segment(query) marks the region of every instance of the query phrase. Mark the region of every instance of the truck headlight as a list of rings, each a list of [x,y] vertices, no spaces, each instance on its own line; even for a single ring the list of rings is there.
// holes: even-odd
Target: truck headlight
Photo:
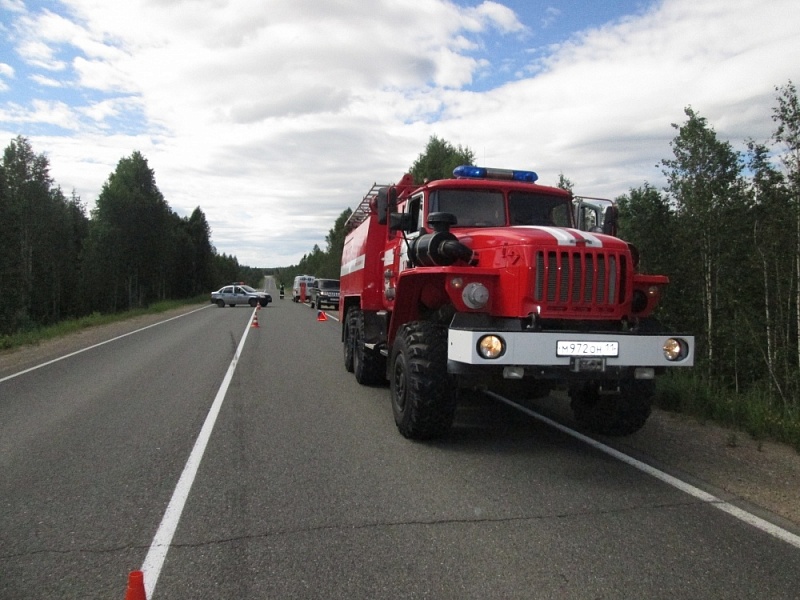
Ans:
[[[489,290],[481,283],[474,282],[466,285],[462,293],[462,300],[466,306],[472,309],[479,309],[485,307],[489,299]]]
[[[663,350],[665,358],[670,361],[676,361],[683,360],[688,354],[688,344],[683,340],[679,338],[670,338],[663,344]]]
[[[485,335],[479,339],[477,350],[480,356],[485,359],[494,359],[503,355],[505,351],[505,342],[501,337],[494,335]]]

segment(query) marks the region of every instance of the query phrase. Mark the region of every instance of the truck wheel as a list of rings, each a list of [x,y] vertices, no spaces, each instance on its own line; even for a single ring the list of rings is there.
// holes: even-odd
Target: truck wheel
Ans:
[[[218,300],[217,303],[216,303],[219,308],[223,308],[225,307],[225,303],[224,300]]]
[[[598,383],[586,383],[571,390],[571,405],[575,418],[582,427],[594,433],[611,436],[623,436],[633,434],[645,424],[651,413],[651,402],[655,387],[653,380],[636,380],[628,378],[620,381],[619,392],[611,394],[600,394]]]
[[[373,385],[381,383],[385,381],[385,360],[380,354],[365,347],[364,341],[365,337],[364,333],[365,327],[363,311],[359,310],[355,312],[355,317],[353,343],[353,370],[356,380],[363,385]]]
[[[456,407],[456,388],[446,369],[447,357],[447,330],[445,326],[432,322],[418,321],[406,324],[399,331],[392,350],[390,377],[390,388],[393,412],[397,428],[403,436],[410,439],[431,439],[445,435],[452,425]]]
[[[345,370],[352,373],[354,370],[354,348],[356,309],[351,308],[347,312],[344,323],[343,355]]]

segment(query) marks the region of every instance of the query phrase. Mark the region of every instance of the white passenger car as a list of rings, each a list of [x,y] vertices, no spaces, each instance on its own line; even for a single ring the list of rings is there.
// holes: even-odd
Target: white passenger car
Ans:
[[[246,304],[254,308],[258,304],[265,308],[272,300],[271,295],[266,292],[259,291],[243,283],[235,283],[226,286],[217,291],[211,293],[211,303],[223,308],[227,305],[232,307],[241,304]]]

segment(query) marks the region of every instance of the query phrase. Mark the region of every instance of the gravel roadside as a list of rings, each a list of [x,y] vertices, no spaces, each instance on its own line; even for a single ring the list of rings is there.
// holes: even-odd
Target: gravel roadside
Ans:
[[[624,438],[601,438],[604,443],[710,492],[724,500],[731,501],[800,535],[800,454],[788,446],[766,441],[755,441],[746,434],[709,423],[701,423],[691,418],[654,409],[652,417],[638,433]],[[20,371],[184,313],[211,305],[192,305],[155,315],[147,315],[116,323],[91,328],[34,346],[0,352],[0,379]],[[549,400],[543,406],[547,413],[568,425],[572,424],[571,413],[565,409],[566,403]]]

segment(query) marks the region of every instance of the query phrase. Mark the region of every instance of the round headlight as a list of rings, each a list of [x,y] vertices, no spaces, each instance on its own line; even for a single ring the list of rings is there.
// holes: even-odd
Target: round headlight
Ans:
[[[676,361],[681,360],[686,357],[688,350],[687,344],[678,338],[670,338],[663,344],[663,350],[665,358],[670,361]]]
[[[489,299],[489,290],[481,283],[474,282],[466,285],[462,293],[462,299],[467,307],[474,309],[479,309],[485,307]]]
[[[500,357],[505,351],[505,343],[503,339],[494,335],[487,335],[480,338],[478,345],[478,352],[481,357],[487,359],[494,359]]]

